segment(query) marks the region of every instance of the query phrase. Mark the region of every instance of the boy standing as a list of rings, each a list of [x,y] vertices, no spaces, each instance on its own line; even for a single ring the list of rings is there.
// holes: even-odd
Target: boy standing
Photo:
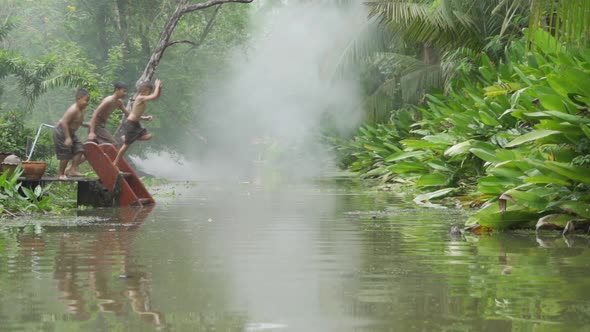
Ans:
[[[131,144],[137,140],[143,141],[151,139],[152,135],[140,124],[140,120],[152,121],[152,116],[143,116],[146,106],[146,102],[159,98],[161,93],[161,80],[155,80],[155,86],[150,82],[144,82],[139,85],[138,89],[139,94],[136,98],[131,111],[127,119],[122,128],[124,143],[120,149],[113,163],[117,168],[119,162]]]
[[[78,167],[82,161],[83,151],[83,146],[76,135],[76,130],[81,126],[88,127],[88,124],[83,123],[84,117],[84,111],[88,104],[90,99],[88,91],[81,89],[76,92],[76,101],[66,111],[63,116],[56,125],[54,132],[54,142],[56,154],[59,161],[59,180],[66,180],[68,175],[72,177],[83,176],[78,171]],[[71,160],[70,166],[66,169],[67,164]]]
[[[121,99],[127,95],[127,86],[121,82],[116,82],[114,85],[114,91],[112,95],[105,97],[93,113],[89,128],[89,133],[86,141],[93,141],[98,144],[109,143],[117,146],[117,141],[106,129],[106,123],[113,110],[118,108],[125,113],[126,117],[128,117],[129,113],[126,109]]]

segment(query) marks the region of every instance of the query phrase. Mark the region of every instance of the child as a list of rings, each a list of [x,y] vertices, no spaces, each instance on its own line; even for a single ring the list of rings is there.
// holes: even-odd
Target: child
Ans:
[[[81,89],[76,92],[76,101],[66,111],[63,116],[56,125],[54,132],[54,142],[56,154],[59,161],[59,180],[66,180],[68,175],[69,177],[83,176],[78,171],[78,167],[82,161],[83,153],[84,149],[82,144],[78,139],[76,135],[76,130],[81,126],[88,127],[88,124],[83,123],[84,117],[84,111],[88,104],[90,99],[88,91]],[[70,166],[66,169],[67,164],[71,160]]]
[[[143,114],[145,110],[147,101],[155,100],[160,97],[162,85],[160,80],[155,80],[155,86],[150,82],[144,82],[139,85],[138,89],[139,94],[136,98],[131,111],[127,119],[122,128],[124,143],[120,149],[113,163],[117,168],[119,162],[131,144],[137,140],[143,141],[151,139],[152,135],[139,123],[140,119],[151,121],[153,116],[144,116]]]
[[[107,121],[113,110],[117,108],[124,112],[127,118],[130,115],[126,108],[125,108],[121,99],[127,95],[127,86],[121,82],[116,82],[114,85],[114,92],[112,95],[105,97],[93,113],[89,128],[89,133],[87,139],[89,141],[93,141],[99,144],[106,143],[117,145],[117,141],[115,139],[105,128]]]

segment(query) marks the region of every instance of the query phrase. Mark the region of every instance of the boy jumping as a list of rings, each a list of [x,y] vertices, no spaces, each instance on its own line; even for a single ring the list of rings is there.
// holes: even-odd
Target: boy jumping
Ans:
[[[127,86],[121,82],[116,82],[114,85],[114,91],[112,95],[105,97],[93,113],[89,128],[89,133],[86,141],[93,141],[99,144],[108,143],[118,146],[116,139],[106,130],[106,124],[109,117],[114,109],[119,109],[125,113],[126,117],[129,117],[129,113],[123,104],[121,99],[127,95]]]
[[[83,89],[77,90],[75,103],[70,106],[56,125],[54,132],[54,144],[57,157],[59,161],[59,180],[66,180],[68,176],[72,177],[83,176],[78,171],[78,167],[82,161],[84,149],[82,144],[76,136],[76,130],[81,126],[88,127],[88,124],[83,123],[84,117],[84,111],[88,104],[90,99],[89,93]],[[70,167],[66,167],[71,159]]]
[[[137,140],[144,141],[151,139],[152,135],[140,124],[140,120],[152,121],[152,116],[144,116],[143,114],[146,108],[146,102],[149,101],[154,100],[160,97],[162,85],[160,80],[155,80],[155,87],[150,81],[141,83],[138,88],[139,94],[136,98],[128,117],[122,128],[124,143],[120,149],[113,163],[118,169],[118,164],[131,144]]]

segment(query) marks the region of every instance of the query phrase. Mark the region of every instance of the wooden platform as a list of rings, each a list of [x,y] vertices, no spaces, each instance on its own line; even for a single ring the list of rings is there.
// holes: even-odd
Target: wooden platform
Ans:
[[[156,202],[147,190],[131,165],[123,157],[120,161],[118,167],[114,166],[113,161],[117,154],[116,148],[110,144],[102,144],[98,145],[93,142],[86,142],[84,145],[86,159],[98,176],[98,178],[74,177],[63,180],[56,177],[43,177],[38,180],[29,180],[24,177],[18,178],[22,186],[33,189],[38,186],[44,186],[51,183],[77,183],[77,206],[84,205],[99,207],[128,206],[145,206],[152,205]]]
[[[18,181],[24,185],[27,184],[31,183],[38,184],[42,183],[63,182],[69,183],[77,182],[75,183],[84,182],[92,182],[100,180],[98,178],[76,177],[72,177],[65,180],[60,179],[57,177],[45,177],[45,176],[38,180],[31,180],[27,179],[24,177],[19,177]]]

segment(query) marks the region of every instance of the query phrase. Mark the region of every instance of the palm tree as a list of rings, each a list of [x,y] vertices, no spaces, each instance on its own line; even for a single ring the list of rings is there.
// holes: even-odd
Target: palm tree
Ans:
[[[343,67],[352,64],[362,64],[378,68],[388,63],[394,68],[393,72],[383,76],[368,94],[366,106],[377,113],[386,113],[391,110],[391,100],[387,101],[395,96],[403,103],[417,103],[430,87],[444,87],[458,67],[468,70],[478,69],[478,59],[484,52],[494,59],[499,59],[504,55],[504,48],[514,37],[520,37],[522,28],[527,24],[527,8],[525,3],[495,0],[369,0],[367,3],[370,18],[366,29],[373,31],[370,38],[353,40],[345,51],[338,66]]]
[[[88,81],[82,72],[75,70],[67,70],[52,77],[49,76],[54,73],[57,63],[56,59],[51,56],[46,57],[42,59],[32,61],[25,58],[17,52],[6,48],[0,47],[0,80],[9,76],[15,76],[19,89],[27,102],[27,108],[30,110],[38,97],[49,89],[61,86],[85,87]],[[9,19],[0,25],[0,43],[8,36],[10,31],[16,27],[16,20]],[[2,87],[0,84],[0,97],[2,94]]]
[[[531,10],[529,29],[529,38],[533,38],[536,32],[540,29],[547,31],[561,42],[570,46],[583,47],[587,47],[590,42],[590,1],[584,0],[511,0],[519,3],[523,3],[530,6]],[[509,0],[504,0],[504,2],[509,2]]]

